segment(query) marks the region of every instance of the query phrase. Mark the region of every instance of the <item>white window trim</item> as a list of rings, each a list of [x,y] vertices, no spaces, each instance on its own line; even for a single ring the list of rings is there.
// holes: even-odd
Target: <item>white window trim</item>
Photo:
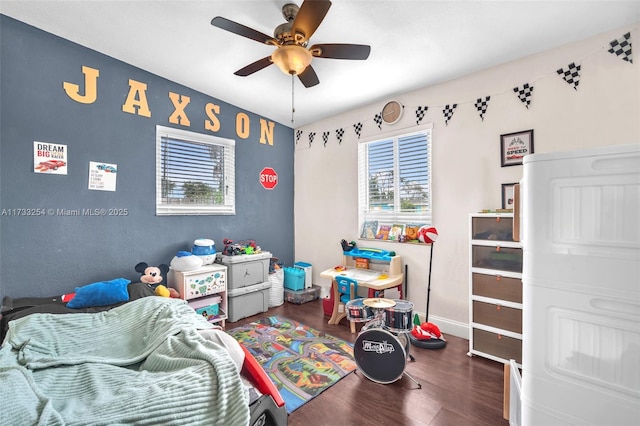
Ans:
[[[157,125],[156,128],[156,215],[160,216],[171,215],[235,215],[235,140]],[[194,142],[211,145],[221,145],[225,146],[225,201],[224,205],[170,205],[162,202],[162,178],[161,173],[162,169],[161,148],[161,141],[163,137],[179,139]]]
[[[379,134],[363,140],[359,142],[358,153],[358,234],[360,236],[365,221],[370,220],[378,220],[378,222],[429,225],[433,223],[433,170],[432,166],[433,148],[433,124],[429,123],[424,125],[413,127],[410,129],[401,129]],[[368,164],[366,156],[366,151],[362,146],[370,143],[386,139],[391,139],[426,131],[431,129],[431,136],[430,149],[428,157],[429,165],[429,211],[425,214],[411,214],[396,212],[367,213],[365,208],[369,205],[368,194]],[[399,200],[400,194],[396,190],[394,204],[399,206]],[[399,176],[398,169],[399,166],[397,162],[394,164],[395,170],[394,176]],[[398,145],[394,144],[395,154],[397,156]]]

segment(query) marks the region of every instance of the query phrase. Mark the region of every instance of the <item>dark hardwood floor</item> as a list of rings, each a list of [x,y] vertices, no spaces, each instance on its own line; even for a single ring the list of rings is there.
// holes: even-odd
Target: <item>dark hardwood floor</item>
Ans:
[[[446,335],[447,343],[445,348],[433,350],[411,346],[410,352],[415,358],[415,362],[407,361],[405,370],[422,385],[421,389],[405,375],[391,384],[382,384],[369,380],[359,371],[352,373],[314,399],[306,403],[289,416],[289,426],[339,425],[414,425],[453,426],[474,425],[494,426],[509,425],[502,415],[503,383],[503,364],[482,358],[467,356],[468,340]],[[356,334],[351,334],[348,321],[344,318],[339,325],[328,325],[328,317],[324,316],[321,299],[298,305],[287,302],[280,306],[271,308],[265,313],[226,324],[228,330],[266,316],[277,315],[286,317],[353,343],[362,324],[358,324]]]

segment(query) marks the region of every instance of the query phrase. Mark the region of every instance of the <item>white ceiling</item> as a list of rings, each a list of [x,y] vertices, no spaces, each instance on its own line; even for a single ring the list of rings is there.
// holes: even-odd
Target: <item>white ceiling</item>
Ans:
[[[291,124],[292,86],[291,77],[284,74],[274,65],[247,77],[234,76],[235,71],[270,54],[274,48],[211,26],[212,17],[222,16],[271,36],[277,25],[285,22],[280,10],[287,0],[235,1],[88,0],[80,1],[0,0],[0,13],[4,14],[244,109],[291,127],[298,127],[346,111],[376,102],[382,103],[395,95],[436,84],[603,32],[640,22],[640,1],[463,1],[335,0],[320,27],[311,38],[310,43],[344,43],[367,44],[372,48],[368,61],[356,61],[315,58],[312,64],[320,80],[320,85],[307,89],[295,79],[295,121]]]

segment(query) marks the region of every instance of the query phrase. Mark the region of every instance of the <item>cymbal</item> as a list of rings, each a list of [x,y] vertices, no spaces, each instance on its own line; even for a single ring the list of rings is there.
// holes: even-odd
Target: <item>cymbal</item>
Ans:
[[[369,298],[363,300],[363,304],[369,307],[374,308],[387,308],[392,307],[396,305],[396,303],[394,300],[382,298]]]

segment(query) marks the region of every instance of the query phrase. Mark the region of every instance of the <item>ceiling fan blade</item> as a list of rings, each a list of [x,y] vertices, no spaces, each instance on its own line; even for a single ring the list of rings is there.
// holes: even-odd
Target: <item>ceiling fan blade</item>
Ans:
[[[212,19],[211,25],[250,39],[266,44],[279,46],[279,42],[275,38],[253,29],[222,17],[219,16]]]
[[[310,64],[302,73],[298,75],[299,79],[306,88],[312,87],[319,84],[319,80],[315,71]]]
[[[293,22],[291,33],[298,42],[308,40],[317,29],[323,20],[331,6],[331,1],[325,0],[305,0],[300,7]],[[297,34],[302,36],[302,40],[298,40]]]
[[[234,73],[236,75],[245,77],[265,68],[272,64],[271,58],[272,57],[268,56],[248,65]]]
[[[309,49],[314,57],[337,59],[364,60],[368,58],[371,50],[371,47],[367,45],[347,44],[317,44],[310,47]]]

